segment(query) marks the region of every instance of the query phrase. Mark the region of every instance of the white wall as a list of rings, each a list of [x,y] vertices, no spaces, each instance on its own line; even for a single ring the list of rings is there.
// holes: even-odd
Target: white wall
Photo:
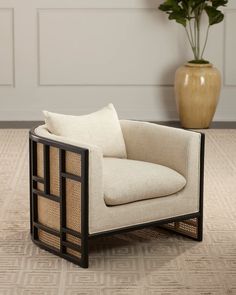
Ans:
[[[0,120],[35,120],[42,119],[41,113],[42,109],[66,113],[81,114],[96,110],[109,102],[113,102],[122,118],[131,118],[149,120],[172,120],[177,119],[173,89],[173,79],[175,69],[192,57],[189,49],[183,29],[173,22],[169,22],[163,13],[159,12],[156,8],[161,2],[157,0],[0,0]],[[205,57],[211,60],[220,70],[223,76],[223,86],[221,98],[215,120],[236,120],[236,61],[235,57],[236,47],[235,29],[236,25],[236,1],[232,1],[225,11],[227,21],[212,28]]]

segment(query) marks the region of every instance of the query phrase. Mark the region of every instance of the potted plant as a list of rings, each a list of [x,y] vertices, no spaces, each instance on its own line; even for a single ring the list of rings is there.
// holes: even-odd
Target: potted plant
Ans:
[[[229,0],[166,0],[158,8],[168,14],[170,20],[174,20],[184,27],[187,37],[193,53],[194,59],[190,61],[185,65],[178,68],[175,74],[175,93],[176,101],[182,127],[187,128],[208,128],[213,118],[217,105],[221,87],[221,77],[219,71],[208,61],[203,58],[208,39],[208,36],[211,26],[222,22],[224,18],[224,14],[218,9],[222,6],[226,6]],[[202,36],[202,17],[205,12],[208,18],[208,25]],[[200,41],[204,38],[204,42]]]

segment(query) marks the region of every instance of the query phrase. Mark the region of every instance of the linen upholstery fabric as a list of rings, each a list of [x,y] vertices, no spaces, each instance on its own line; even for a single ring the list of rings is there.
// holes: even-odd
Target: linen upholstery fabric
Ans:
[[[45,122],[48,130],[53,134],[66,137],[72,140],[94,145],[101,147],[104,156],[126,158],[126,150],[124,140],[119,121],[114,105],[110,104],[99,111],[86,115],[78,116],[65,115],[61,114],[53,113],[46,111],[43,112],[45,116]]]
[[[121,125],[125,141],[129,159],[150,162],[166,166],[176,171],[185,177],[187,183],[181,191],[166,197],[160,198],[149,199],[118,206],[107,206],[104,201],[103,176],[103,158],[101,149],[95,146],[70,140],[67,138],[53,135],[47,130],[46,126],[40,126],[34,131],[38,135],[50,139],[77,146],[88,148],[89,152],[89,234],[131,226],[137,224],[146,223],[197,212],[199,211],[200,151],[200,142],[201,138],[199,133],[148,123],[125,120],[120,120]]]
[[[186,182],[185,178],[177,172],[169,168],[164,166],[146,162],[125,159],[111,158],[104,158],[103,163],[104,196],[105,203],[110,206],[119,205],[152,198],[163,197],[173,194],[181,190],[185,186]]]

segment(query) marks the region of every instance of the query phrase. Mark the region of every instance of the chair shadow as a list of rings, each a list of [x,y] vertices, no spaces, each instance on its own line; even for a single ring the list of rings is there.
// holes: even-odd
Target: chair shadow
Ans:
[[[159,268],[165,268],[166,265],[169,265],[172,260],[176,260],[180,256],[198,245],[198,242],[160,228],[152,227],[127,233],[93,239],[90,242],[89,249],[89,253],[91,260],[96,259],[96,266],[104,264],[104,258],[109,262],[109,259],[116,259],[127,260],[131,258],[145,260],[155,260]],[[156,271],[156,269],[149,269],[148,272]],[[90,267],[91,271],[93,268],[93,263]]]

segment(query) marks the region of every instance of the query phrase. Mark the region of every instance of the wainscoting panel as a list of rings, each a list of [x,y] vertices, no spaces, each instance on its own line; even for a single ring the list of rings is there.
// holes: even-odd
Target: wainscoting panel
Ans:
[[[156,9],[163,0],[21,0],[0,0],[0,121],[35,121],[43,119],[42,110],[46,109],[51,111],[78,115],[88,113],[96,110],[111,102],[115,105],[120,117],[141,120],[164,121],[176,120],[178,116],[175,103],[173,83],[175,70],[192,57],[184,30],[181,26],[169,21],[166,15]],[[219,121],[236,121],[236,69],[234,28],[236,27],[236,1],[231,1],[225,10],[226,18],[225,22],[213,27],[210,32],[208,45],[204,57],[209,60],[222,72],[223,84],[219,105],[214,120]]]
[[[39,51],[40,85],[137,85],[164,86],[173,84],[174,70],[180,60],[184,60],[183,46],[177,46],[174,55],[172,50],[182,36],[177,27],[169,24],[166,29],[162,26],[163,18],[156,9],[126,8],[116,8],[82,9],[47,9],[39,11]]]
[[[236,18],[236,7],[235,9],[229,10],[228,10],[226,14],[225,25],[225,85],[228,86],[236,86],[236,40],[235,36]]]
[[[0,7],[0,86],[13,86],[14,84],[14,14],[13,9],[3,8]]]

